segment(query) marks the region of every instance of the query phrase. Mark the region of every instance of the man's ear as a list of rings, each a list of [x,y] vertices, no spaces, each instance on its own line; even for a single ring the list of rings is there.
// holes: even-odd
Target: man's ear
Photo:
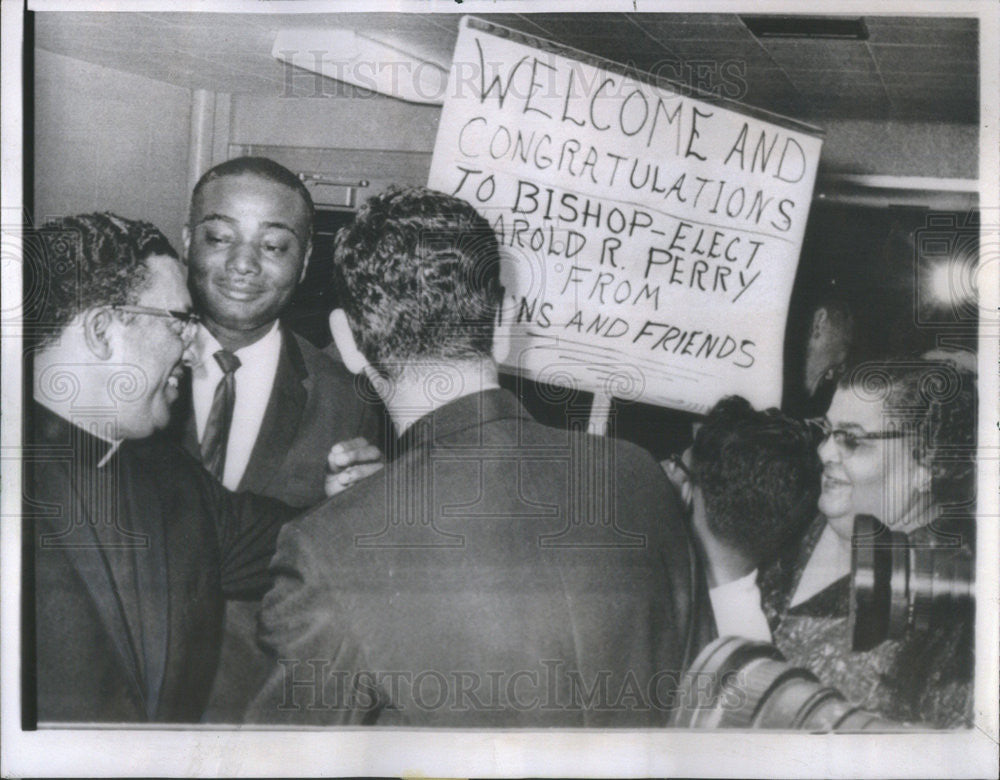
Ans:
[[[307,243],[306,249],[304,254],[302,270],[298,282],[300,284],[304,281],[313,249],[313,245],[311,239]]]
[[[503,319],[502,310],[498,312],[495,324],[493,338],[492,354],[496,363],[500,364],[504,363],[510,354],[512,343],[512,337],[510,324],[510,320]]]
[[[183,248],[182,257],[182,261],[185,265],[188,263],[189,253],[189,249],[191,238],[191,232],[188,226],[185,224],[182,228],[182,242]]]
[[[82,324],[85,343],[94,356],[102,360],[109,360],[113,352],[110,337],[110,331],[114,318],[110,310],[106,308],[95,308],[87,311],[83,316]]]
[[[354,374],[362,373],[370,364],[367,358],[359,351],[346,314],[343,309],[337,308],[332,311],[329,318],[329,325],[334,341],[346,367]]]
[[[811,338],[814,340],[819,340],[827,328],[828,322],[828,314],[826,309],[821,307],[814,312],[811,330]]]

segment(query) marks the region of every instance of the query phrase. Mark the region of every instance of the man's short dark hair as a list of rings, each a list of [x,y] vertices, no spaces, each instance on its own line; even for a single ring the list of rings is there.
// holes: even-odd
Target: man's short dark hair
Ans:
[[[484,218],[466,201],[423,187],[392,187],[364,203],[353,223],[338,232],[334,257],[334,279],[339,301],[347,314],[360,350],[377,369],[392,376],[401,360],[460,360],[491,357],[494,319],[500,302],[499,251],[496,235]]]
[[[213,167],[203,174],[192,191],[191,202],[192,208],[197,197],[205,185],[210,181],[229,176],[251,175],[286,186],[299,194],[307,207],[310,235],[312,233],[315,216],[315,208],[313,200],[307,188],[295,173],[269,158],[246,156],[227,160]]]
[[[177,259],[178,255],[162,232],[150,223],[131,220],[106,212],[66,217],[51,221],[25,235],[26,279],[25,323],[30,338],[37,346],[44,346],[54,340],[77,315],[97,306],[134,304],[148,279],[147,259],[157,254]]]
[[[700,488],[705,501],[709,528],[716,536],[759,563],[777,554],[781,544],[813,515],[819,491],[819,479],[822,468],[813,439],[806,425],[782,414],[778,410],[756,411],[743,397],[731,396],[719,401],[708,414],[694,441],[692,471],[695,485]]]

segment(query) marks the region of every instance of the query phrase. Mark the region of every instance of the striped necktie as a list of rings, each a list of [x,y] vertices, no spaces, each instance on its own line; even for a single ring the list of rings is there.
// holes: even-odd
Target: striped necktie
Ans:
[[[219,349],[213,356],[223,371],[223,376],[216,388],[201,445],[201,455],[204,466],[221,482],[224,475],[226,452],[235,401],[235,372],[241,365],[240,360],[231,352]]]

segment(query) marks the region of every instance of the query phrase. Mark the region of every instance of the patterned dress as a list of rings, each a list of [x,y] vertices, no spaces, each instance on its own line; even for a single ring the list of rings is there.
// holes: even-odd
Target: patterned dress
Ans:
[[[824,684],[836,688],[853,703],[898,723],[917,723],[946,729],[972,725],[972,616],[959,617],[947,625],[935,625],[925,633],[910,633],[900,640],[887,639],[868,651],[853,651],[848,617],[851,583],[846,575],[805,601],[789,608],[789,602],[827,522],[820,516],[807,528],[799,548],[762,570],[759,582],[765,614],[771,627],[774,643],[792,665],[810,669]]]

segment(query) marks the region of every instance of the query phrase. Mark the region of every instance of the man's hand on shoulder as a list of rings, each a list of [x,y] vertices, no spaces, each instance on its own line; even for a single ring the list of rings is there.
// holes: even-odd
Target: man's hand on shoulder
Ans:
[[[357,482],[379,471],[384,465],[383,455],[379,448],[371,444],[363,436],[336,443],[328,453],[328,472],[325,482],[325,490],[327,497],[331,497],[343,491]]]

